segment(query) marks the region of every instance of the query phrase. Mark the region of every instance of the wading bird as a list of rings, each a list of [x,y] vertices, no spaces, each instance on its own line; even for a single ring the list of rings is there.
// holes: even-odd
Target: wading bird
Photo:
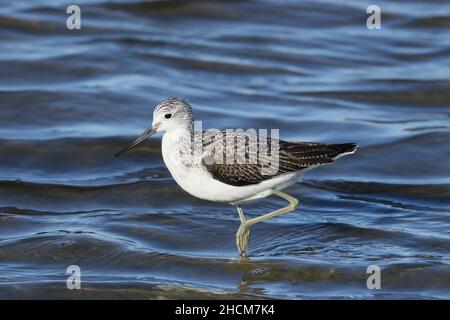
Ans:
[[[192,152],[195,138],[193,114],[191,107],[186,101],[178,98],[169,98],[159,103],[154,109],[152,125],[145,131],[130,145],[121,150],[116,156],[123,154],[157,132],[165,132],[162,141],[162,155],[165,163],[171,174],[179,186],[187,192],[194,196],[205,200],[230,203],[236,207],[240,218],[241,224],[236,234],[236,243],[241,256],[245,256],[247,252],[250,233],[250,227],[256,223],[293,211],[298,206],[299,200],[281,191],[300,180],[306,170],[325,164],[331,163],[336,159],[345,155],[354,153],[357,147],[355,143],[335,144],[329,144],[305,142],[291,142],[265,137],[267,143],[261,143],[261,139],[244,139],[244,143],[238,146],[231,145],[231,149],[237,153],[242,151],[246,160],[251,159],[252,151],[260,156],[259,148],[263,145],[272,147],[268,149],[272,155],[276,154],[277,165],[275,171],[269,172],[263,170],[267,165],[267,156],[263,156],[252,162],[241,163],[235,161],[231,162],[211,161],[217,158],[217,153],[225,153],[230,150],[229,141],[236,141],[235,136],[224,143],[223,136],[217,140],[217,133],[202,136],[201,145],[202,149],[200,153]],[[288,201],[290,205],[257,217],[247,220],[240,205],[248,202],[266,197],[271,195],[276,195]]]

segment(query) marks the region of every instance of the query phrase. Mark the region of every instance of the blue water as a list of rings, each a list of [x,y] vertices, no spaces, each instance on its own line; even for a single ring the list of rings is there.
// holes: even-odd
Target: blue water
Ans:
[[[139,298],[279,298],[298,299],[353,298],[369,299],[450,298],[450,6],[448,1],[380,1],[382,30],[368,30],[366,8],[373,2],[361,1],[78,1],[82,14],[82,30],[71,31],[66,28],[66,8],[72,1],[0,1],[0,299],[49,298]],[[283,139],[333,143],[356,142],[361,146],[356,154],[307,173],[303,181],[288,190],[301,201],[297,211],[253,226],[248,260],[238,258],[234,236],[240,222],[233,206],[197,200],[180,189],[165,168],[160,152],[160,137],[156,137],[118,160],[112,156],[150,125],[153,108],[160,100],[173,96],[185,97],[191,104],[197,120],[203,120],[203,128],[278,128]],[[243,207],[248,216],[260,215],[283,205],[276,197]],[[82,290],[66,289],[66,268],[73,263],[81,268]],[[374,264],[381,268],[381,290],[367,289],[367,266]]]

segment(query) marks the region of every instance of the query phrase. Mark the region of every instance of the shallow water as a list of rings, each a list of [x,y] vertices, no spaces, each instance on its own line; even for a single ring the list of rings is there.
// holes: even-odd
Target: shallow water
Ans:
[[[382,30],[368,30],[365,26],[367,1],[178,1],[148,2],[117,0],[78,1],[82,11],[82,31],[68,31],[65,26],[65,9],[72,1],[0,1],[0,289],[0,298],[296,298],[397,298],[450,298],[450,6],[447,1],[377,1],[382,10]],[[234,236],[240,221],[233,206],[196,200],[178,187],[161,161],[159,136],[117,160],[113,155],[150,124],[153,106],[163,98],[172,96],[187,97],[205,128],[279,128],[284,139],[337,143],[356,142],[361,146],[356,154],[308,173],[304,181],[288,189],[302,201],[297,211],[251,227],[250,259],[238,259]],[[83,290],[66,290],[66,268],[73,263],[81,267]],[[270,198],[243,208],[252,217],[284,205],[279,199]],[[381,266],[381,290],[366,289],[367,267],[372,264]]]

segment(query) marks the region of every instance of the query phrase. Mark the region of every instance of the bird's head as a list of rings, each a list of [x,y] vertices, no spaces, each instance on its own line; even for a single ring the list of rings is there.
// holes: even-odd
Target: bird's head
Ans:
[[[170,98],[164,100],[157,105],[154,110],[153,115],[152,128],[156,128],[156,132],[165,132],[177,128],[190,126],[192,119],[192,110],[189,104],[185,100],[178,98]]]
[[[193,118],[192,117],[192,110],[189,104],[185,100],[178,98],[169,98],[160,102],[154,109],[153,116],[152,125],[139,136],[133,143],[126,147],[116,154],[116,157],[128,151],[157,132],[165,132],[179,128],[184,128],[188,129],[192,127]]]

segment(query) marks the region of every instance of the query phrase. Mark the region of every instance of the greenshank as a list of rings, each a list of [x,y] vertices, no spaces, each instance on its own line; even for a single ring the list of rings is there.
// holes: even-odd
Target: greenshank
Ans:
[[[116,154],[116,157],[128,151],[157,132],[164,132],[162,140],[162,155],[166,165],[177,184],[189,194],[205,200],[229,203],[236,207],[241,223],[236,235],[236,244],[241,257],[247,254],[250,235],[250,227],[257,223],[295,210],[300,202],[296,198],[282,191],[301,179],[305,171],[329,163],[342,156],[354,153],[357,147],[356,143],[330,144],[303,142],[290,142],[265,136],[254,139],[254,134],[244,133],[244,139],[236,146],[239,135],[228,134],[233,130],[200,131],[200,143],[196,139],[198,132],[194,130],[194,121],[191,107],[185,100],[178,98],[169,98],[159,103],[154,109],[152,125],[139,136],[136,140]],[[288,205],[272,212],[250,219],[245,218],[241,205],[271,195],[276,195],[286,200]],[[276,166],[270,163],[272,170],[268,170],[269,155],[275,156]],[[235,160],[241,151],[241,161]],[[225,156],[233,161],[223,161]],[[256,155],[256,161],[252,161],[252,155]],[[231,151],[234,156],[228,157]],[[200,145],[200,152],[196,151]],[[265,152],[261,152],[263,145]]]

